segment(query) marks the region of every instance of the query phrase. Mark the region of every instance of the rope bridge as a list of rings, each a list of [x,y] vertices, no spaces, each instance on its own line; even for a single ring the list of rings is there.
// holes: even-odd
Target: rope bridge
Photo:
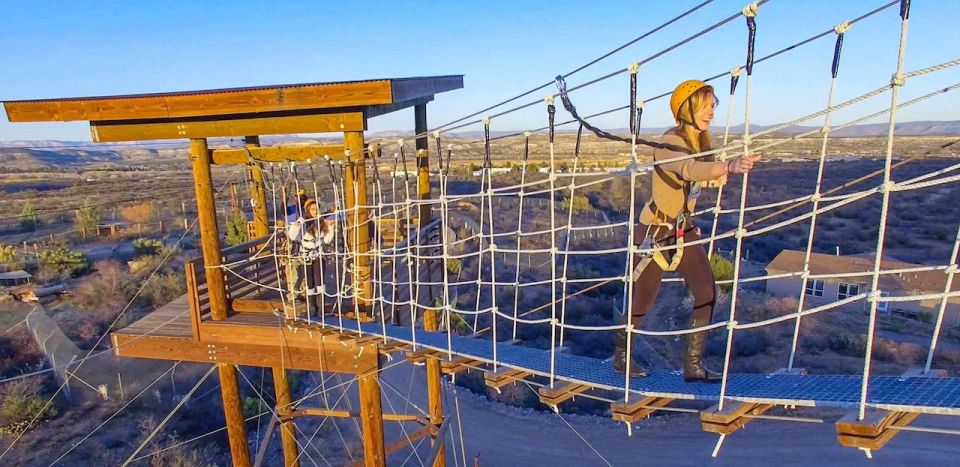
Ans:
[[[607,284],[622,285],[617,308],[630,317],[634,258],[669,248],[634,246],[639,182],[660,162],[640,160],[639,147],[659,145],[641,137],[641,120],[646,104],[670,94],[666,92],[644,100],[636,98],[642,64],[670,51],[673,47],[621,70],[571,88],[558,76],[558,93],[476,121],[459,123],[472,115],[415,138],[430,139],[437,155],[439,197],[422,199],[409,175],[409,143],[371,145],[367,150],[372,166],[371,200],[358,199],[359,188],[345,179],[343,162],[324,157],[303,164],[250,161],[268,174],[275,226],[285,221],[289,194],[297,191],[330,201],[332,207],[319,217],[333,222],[336,239],[320,264],[328,284],[315,290],[290,290],[283,265],[295,260],[280,226],[250,258],[221,266],[226,272],[278,295],[287,324],[301,328],[332,327],[408,344],[414,355],[442,355],[449,370],[472,363],[490,365],[493,378],[543,377],[551,389],[571,384],[623,392],[623,404],[657,398],[716,401],[715,413],[724,413],[734,403],[857,408],[857,420],[868,418],[868,408],[900,412],[960,415],[960,378],[930,378],[948,301],[960,295],[953,285],[960,245],[960,227],[951,254],[943,264],[904,269],[882,269],[891,194],[957,183],[960,163],[897,182],[892,180],[894,127],[898,110],[958,89],[960,82],[901,102],[899,92],[907,81],[957,67],[959,59],[907,72],[903,67],[910,2],[902,1],[899,55],[893,78],[860,95],[834,103],[843,40],[853,25],[899,2],[892,2],[786,49],[754,60],[759,1],[720,23],[742,16],[747,19],[748,33],[746,62],[707,80],[729,76],[729,102],[736,100],[739,81],[743,77],[744,127],[738,138],[731,134],[732,105],[728,105],[721,147],[668,161],[712,157],[720,161],[753,154],[805,138],[820,138],[817,178],[812,193],[759,205],[748,205],[749,174],[742,175],[737,208],[722,208],[722,185],[713,206],[694,213],[711,233],[686,245],[704,244],[712,256],[719,240],[733,240],[733,279],[717,282],[731,285],[727,318],[702,327],[660,331],[641,329],[630,324],[579,324],[569,309],[574,297]],[[609,362],[566,352],[571,333],[624,331],[640,336],[677,336],[712,330],[725,332],[721,384],[687,383],[677,371],[654,370],[649,377],[638,378],[614,372]],[[835,38],[828,96],[822,109],[762,131],[751,132],[751,91],[754,65],[832,33]],[[864,302],[868,327],[861,375],[806,375],[797,370],[796,359],[804,318]],[[875,196],[881,198],[881,213],[872,270],[855,273],[813,274],[810,266],[818,217]],[[873,351],[878,311],[889,303],[938,300],[937,314],[923,370],[914,377],[874,376]],[[888,121],[882,181],[872,186],[843,192],[822,187],[831,133],[884,115]],[[809,225],[802,269],[780,274],[748,277],[741,268],[745,240],[794,225]],[[775,374],[739,374],[731,371],[733,341],[739,332],[783,323],[792,324],[790,351],[784,370]],[[597,223],[578,225],[574,201],[578,191],[622,180],[630,186],[628,218],[601,224],[611,237],[593,242],[576,241],[577,233],[599,228]],[[741,289],[747,283],[789,277],[801,278],[796,312],[757,321],[743,321]],[[460,193],[450,187],[452,148],[445,144],[448,132],[474,124],[482,125],[483,164],[477,192]],[[630,75],[630,105],[580,118],[569,97],[572,92],[624,72]],[[584,127],[601,137],[629,143],[630,165],[617,173],[585,171],[580,144]],[[880,287],[883,276],[938,270],[946,276],[942,292],[913,296],[887,296]],[[831,303],[809,307],[804,292],[813,280],[870,277],[869,289]],[[492,139],[490,131],[496,117],[537,104],[545,105],[546,127]],[[510,154],[520,169],[519,184],[494,184],[492,142],[504,138],[523,138],[523,153]],[[587,123],[587,118],[629,109],[629,137],[613,135]],[[402,225],[403,241],[376,234],[371,244],[359,248],[358,228],[343,228],[347,219],[354,225]],[[547,132],[549,163],[546,177],[536,176],[529,159],[532,133]],[[830,119],[839,109],[859,109],[862,104],[887,93],[891,99],[888,107],[834,125]],[[276,272],[270,283],[252,280],[237,272],[245,263],[272,257]],[[581,277],[573,271],[586,257],[609,259],[618,269],[604,277]],[[579,123],[573,154],[560,154],[555,140],[558,126]],[[819,128],[785,138],[760,140],[787,128],[810,121],[820,122]],[[549,336],[546,349],[518,343],[528,327]],[[430,309],[440,316],[439,332],[425,332],[421,318]],[[554,101],[558,96],[575,119],[557,123]],[[520,295],[548,295],[544,305],[525,308]],[[373,265],[371,278],[360,279],[360,258]],[[722,230],[720,217],[736,215],[736,228]],[[372,282],[372,294],[364,293],[362,281]],[[302,297],[317,294],[318,307]],[[542,208],[530,219],[533,200]],[[542,264],[530,264],[531,256],[547,259]],[[372,311],[371,320],[360,319],[363,310]],[[528,92],[485,110],[517,100]],[[568,172],[559,170],[561,163],[573,168]],[[746,217],[767,214],[749,223]],[[801,207],[805,212],[783,216]],[[388,168],[393,177],[381,177]]]

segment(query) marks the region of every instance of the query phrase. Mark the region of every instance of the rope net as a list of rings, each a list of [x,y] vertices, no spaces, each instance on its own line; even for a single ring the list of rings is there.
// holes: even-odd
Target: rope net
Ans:
[[[577,114],[567,93],[593,83],[565,88],[545,99],[546,127],[518,134],[490,137],[497,115],[415,137],[416,145],[403,140],[369,146],[367,164],[326,159],[278,164],[255,161],[267,175],[275,230],[251,256],[223,265],[225,272],[280,298],[284,308],[277,311],[287,319],[395,338],[387,329],[408,328],[403,338],[417,346],[423,335],[423,313],[436,311],[450,358],[454,357],[454,338],[468,335],[488,344],[494,370],[502,364],[499,343],[518,342],[549,352],[549,385],[557,379],[556,357],[570,344],[571,334],[625,332],[641,336],[679,336],[710,330],[726,332],[719,400],[722,411],[730,375],[734,340],[737,332],[780,324],[793,325],[786,368],[794,370],[805,317],[859,305],[866,310],[867,338],[859,406],[861,418],[866,407],[877,315],[892,303],[937,301],[936,318],[924,369],[929,372],[949,300],[960,296],[953,286],[960,240],[959,227],[951,256],[939,265],[883,268],[891,194],[949,185],[960,181],[960,164],[949,165],[909,178],[893,180],[893,137],[897,111],[959,88],[960,82],[900,103],[898,91],[910,80],[956,68],[960,59],[907,72],[903,69],[908,17],[902,10],[900,51],[893,79],[855,97],[835,103],[842,42],[854,23],[896,3],[891,3],[801,43],[832,35],[835,39],[828,92],[823,108],[760,132],[751,131],[751,89],[755,64],[781,54],[784,50],[753,60],[759,4],[750,4],[740,13],[748,22],[747,61],[711,78],[730,76],[728,102],[737,99],[738,84],[743,77],[743,132],[732,133],[729,105],[719,148],[673,159],[668,162],[709,157],[720,162],[761,153],[801,140],[819,140],[816,177],[809,194],[752,205],[749,173],[741,176],[739,186],[719,187],[713,204],[691,214],[704,235],[684,246],[703,245],[710,257],[719,255],[720,243],[731,244],[732,277],[716,283],[729,288],[729,300],[717,306],[714,322],[700,327],[676,326],[669,330],[648,330],[612,313],[608,321],[578,314],[573,304],[590,292],[607,289],[610,309],[631,316],[634,261],[674,247],[635,243],[637,219],[646,197],[642,193],[659,162],[648,159],[642,149],[662,144],[641,137],[641,119],[645,105],[670,93],[637,99],[637,83],[642,61],[628,66],[631,105],[612,110],[629,110],[630,136],[616,136],[595,127]],[[880,197],[880,219],[871,271],[814,274],[811,265],[819,222],[825,214]],[[823,182],[833,168],[828,149],[832,133],[884,115],[889,123],[882,170],[830,189]],[[807,228],[801,269],[766,275],[744,271],[745,241],[794,226]],[[796,311],[755,321],[744,320],[736,313],[743,308],[741,293],[752,282],[799,277]],[[334,233],[318,255],[307,259],[286,236],[287,226],[309,215],[293,200],[296,191],[326,202],[319,216],[298,222],[325,222]],[[629,157],[628,166],[611,169],[589,168],[581,153],[584,127],[602,138],[616,139]],[[942,291],[912,296],[894,296],[882,287],[886,276],[938,271],[947,277]],[[869,286],[859,286],[837,301],[812,306],[807,291],[824,280],[869,278]],[[583,194],[619,184],[629,187],[629,195],[617,209],[593,210]],[[461,178],[451,164],[455,151],[482,155],[471,181]],[[432,158],[433,197],[421,197],[424,188],[418,178],[424,156]],[[465,142],[448,134],[449,130],[481,124],[483,140]],[[243,269],[254,263],[273,263],[274,276],[250,279]],[[572,145],[558,142],[557,128],[572,123],[580,123]],[[812,121],[820,126],[815,130],[774,138],[781,130]],[[891,104],[882,110],[865,111],[864,104],[889,93]],[[554,96],[561,97],[574,120],[558,122]],[[832,122],[838,110],[858,111],[858,116],[838,124]],[[322,279],[312,286],[304,279],[317,266]],[[509,170],[493,165],[498,155],[511,161]],[[364,320],[379,323],[380,331],[360,324]],[[631,388],[631,376],[625,376],[621,388]],[[497,155],[492,142],[505,142]],[[663,282],[682,281],[668,276]]]

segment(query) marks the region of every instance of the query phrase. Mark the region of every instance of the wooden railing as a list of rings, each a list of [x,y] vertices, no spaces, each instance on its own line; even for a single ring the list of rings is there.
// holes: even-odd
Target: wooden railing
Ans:
[[[259,252],[267,238],[263,237],[221,250],[221,264],[240,263],[230,267],[231,272],[220,270],[224,277],[228,307],[233,300],[250,296],[261,292],[263,288],[257,283],[276,283],[276,272],[275,259],[272,255],[272,245],[268,245],[255,259],[250,260],[251,256]],[[194,338],[199,340],[199,322],[210,319],[210,303],[203,257],[198,257],[185,263],[185,275],[188,300],[191,317],[191,324]]]

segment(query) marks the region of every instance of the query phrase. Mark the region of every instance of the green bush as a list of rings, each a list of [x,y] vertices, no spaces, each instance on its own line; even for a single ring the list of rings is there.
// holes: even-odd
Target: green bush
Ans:
[[[452,274],[457,274],[461,271],[462,265],[462,260],[458,258],[448,258],[446,264],[448,272]]]
[[[734,273],[734,266],[730,261],[717,254],[713,254],[710,259],[711,267],[716,281],[732,280]],[[720,284],[719,286],[723,290],[728,291],[732,290],[732,283]]]
[[[164,245],[162,241],[156,239],[144,238],[138,238],[133,241],[133,246],[136,256],[151,256],[160,252]]]
[[[39,421],[55,416],[57,412],[53,404],[47,404],[47,400],[39,395],[39,385],[27,380],[21,380],[9,384],[3,392],[0,404],[0,434],[20,434],[32,428],[29,423],[35,419]]]
[[[242,404],[244,419],[248,419],[269,410],[268,406],[264,402],[263,400],[257,397],[245,396]]]
[[[917,319],[922,322],[924,323],[931,324],[933,321],[934,314],[931,312],[919,312],[917,315]]]
[[[168,303],[185,293],[186,289],[185,284],[185,279],[182,273],[174,271],[169,271],[164,273],[159,273],[149,278],[146,284],[144,284],[141,295],[151,306],[160,306]]]
[[[15,247],[11,245],[6,245],[0,244],[0,263],[11,263],[16,262],[17,258],[16,251]]]
[[[24,231],[32,231],[36,230],[40,223],[36,216],[36,210],[30,202],[26,202],[21,210],[20,215],[22,217],[21,224],[21,229]]]
[[[248,241],[248,234],[247,221],[244,215],[238,210],[228,221],[226,226],[227,230],[225,242],[230,246],[238,245]]]
[[[39,262],[44,273],[49,276],[54,275],[61,277],[73,277],[86,271],[89,267],[89,263],[86,256],[81,252],[71,250],[63,246],[43,251],[39,253]]]
[[[562,210],[572,210],[572,214],[577,214],[591,210],[593,208],[589,200],[586,196],[574,195],[571,203],[571,199],[565,197],[561,203]]]

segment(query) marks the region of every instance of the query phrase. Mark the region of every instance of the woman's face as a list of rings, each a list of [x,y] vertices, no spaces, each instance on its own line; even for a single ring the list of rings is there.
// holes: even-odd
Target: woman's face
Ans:
[[[703,131],[709,130],[710,125],[714,117],[714,112],[716,105],[716,99],[711,95],[709,99],[702,99],[698,106],[694,112],[694,122],[698,130]]]
[[[308,209],[307,213],[309,218],[314,219],[312,218],[317,218],[319,214],[318,206],[316,204],[312,204]]]

